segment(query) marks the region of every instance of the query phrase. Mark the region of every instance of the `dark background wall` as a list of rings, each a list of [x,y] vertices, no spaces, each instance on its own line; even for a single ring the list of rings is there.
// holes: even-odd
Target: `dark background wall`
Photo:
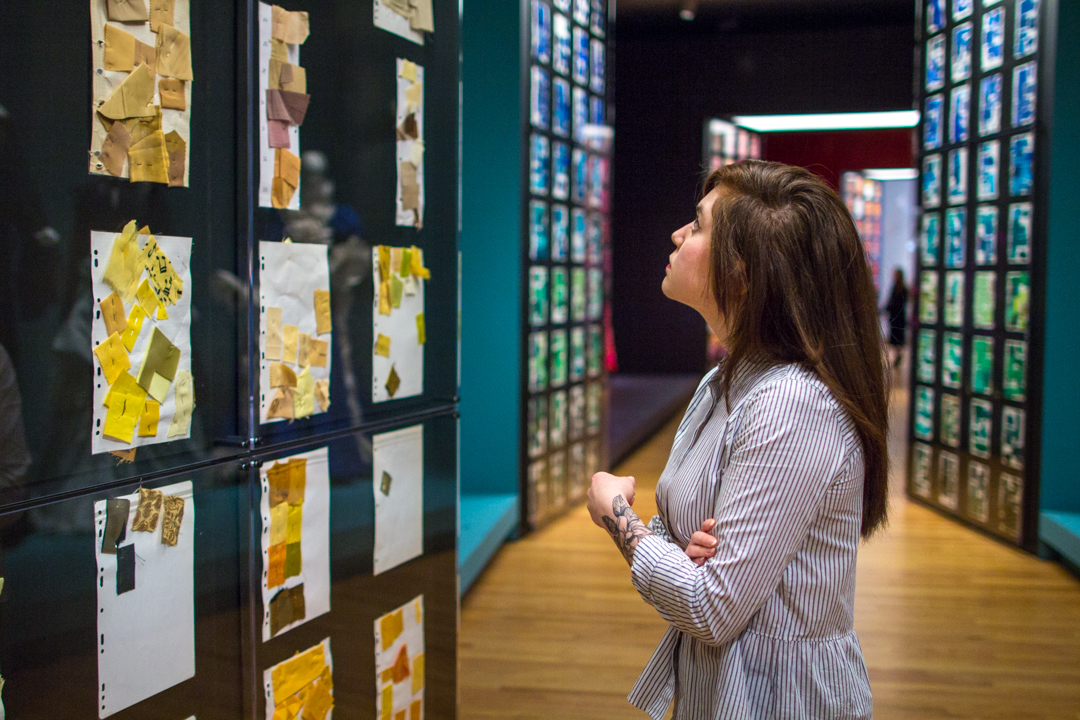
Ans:
[[[878,4],[874,12],[797,16],[788,11],[739,17],[700,13],[694,22],[680,22],[674,10],[668,16],[628,12],[619,14],[615,35],[616,100],[613,238],[614,254],[613,317],[620,372],[633,373],[696,372],[705,368],[705,325],[695,312],[664,298],[660,288],[674,230],[691,219],[703,177],[702,150],[703,123],[707,118],[736,114],[772,114],[868,111],[910,109],[913,99],[914,6],[909,2]],[[813,161],[816,152],[799,138],[780,141],[776,150]],[[895,154],[895,137],[889,146]]]

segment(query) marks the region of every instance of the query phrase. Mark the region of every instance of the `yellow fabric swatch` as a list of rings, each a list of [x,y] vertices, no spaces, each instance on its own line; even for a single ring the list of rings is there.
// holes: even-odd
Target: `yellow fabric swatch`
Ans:
[[[393,685],[392,684],[383,688],[381,694],[382,700],[381,707],[380,720],[391,720],[393,715]]]
[[[106,331],[109,335],[121,333],[127,328],[127,319],[123,304],[118,295],[114,292],[99,303],[103,321],[106,327]]]
[[[281,700],[296,693],[301,689],[319,677],[326,665],[323,645],[321,643],[302,653],[298,654],[275,667],[271,673],[274,699],[278,705]]]
[[[405,97],[407,102],[414,108],[419,108],[422,100],[423,83],[415,82],[405,90]]]
[[[285,325],[283,328],[283,353],[282,358],[285,363],[296,364],[298,337],[298,328],[294,325]]]
[[[136,300],[148,316],[154,315],[160,303],[155,292],[150,286],[149,280],[144,277],[136,292]]]
[[[115,120],[137,117],[153,117],[157,111],[153,103],[155,85],[154,78],[149,69],[146,65],[138,65],[121,83],[102,104],[98,107],[97,112],[107,118]]]
[[[135,44],[136,40],[134,36],[114,25],[104,24],[104,70],[129,72],[134,69]]]
[[[144,409],[140,417],[138,427],[138,436],[156,436],[158,427],[160,408],[159,402],[152,400],[147,400],[144,405]]]
[[[149,18],[144,0],[107,0],[107,10],[109,20],[124,22],[145,21]]]
[[[413,246],[411,250],[412,270],[413,274],[425,279],[430,279],[430,272],[423,264],[423,253],[418,247]]]
[[[108,411],[102,434],[111,438],[128,443],[132,442],[136,427],[142,414],[146,400],[146,393],[127,371],[121,373],[110,389],[104,403]]]
[[[311,342],[311,336],[307,333],[298,333],[298,356],[297,363],[301,368],[310,366]]]
[[[413,660],[411,678],[412,676],[412,694],[416,694],[424,689],[424,684],[425,680],[424,673],[425,665],[424,667],[425,657],[424,653],[419,653]]]
[[[426,329],[424,313],[421,312],[416,315],[416,324],[417,328],[418,344],[422,345],[426,343]]]
[[[333,698],[326,683],[320,680],[313,687],[307,699],[303,712],[303,720],[325,720],[326,715],[334,705]]]
[[[272,37],[279,39],[289,44],[303,44],[309,35],[309,14],[305,11],[288,11],[278,5],[272,5]]]
[[[107,382],[112,385],[120,375],[131,367],[130,360],[118,333],[114,333],[93,349],[98,359]]]
[[[190,421],[194,405],[194,397],[193,378],[190,372],[185,370],[178,370],[174,382],[174,388],[175,409],[174,416],[169,428],[168,434],[169,438],[179,435],[187,434],[190,428]]]
[[[378,248],[378,255],[380,282],[388,280],[390,269],[391,258],[390,247],[385,245],[380,245]]]
[[[136,238],[136,223],[132,219],[115,238],[111,251],[109,260],[103,275],[103,281],[113,289],[125,303],[129,303],[133,300],[143,266]]]
[[[272,181],[272,206],[278,209],[284,209],[288,207],[296,188],[281,177],[274,177]]]
[[[380,284],[378,290],[378,303],[379,313],[383,315],[390,315],[392,310],[391,299],[390,279],[384,279]]]
[[[270,387],[296,387],[297,381],[296,373],[292,369],[280,362],[273,362],[270,366]]]
[[[157,74],[183,80],[193,80],[190,43],[189,37],[171,25],[161,24],[157,33]]]
[[[294,399],[294,418],[300,418],[309,416],[314,413],[314,379],[310,372],[310,368],[305,367],[298,376]]]
[[[146,234],[148,238],[142,252],[144,262],[150,281],[154,288],[160,302],[166,305],[171,305],[178,302],[183,292],[183,281],[176,272],[171,262],[158,245],[155,237],[147,231]],[[168,144],[168,137],[164,135],[167,148]]]
[[[282,360],[282,310],[278,307],[266,307],[266,337],[264,354],[267,360]]]
[[[380,333],[377,338],[374,350],[374,354],[389,358],[390,356],[390,338],[387,336]]]
[[[329,290],[316,289],[314,292],[314,300],[316,320],[317,327],[316,334],[321,335],[332,331],[330,295]]]
[[[293,505],[285,503],[278,506],[279,507],[285,506],[288,510],[286,543],[288,544],[301,541],[302,528],[303,506],[302,504]]]
[[[175,0],[150,0],[150,23],[151,31],[157,33],[163,24],[171,26],[174,24],[174,18]]]
[[[286,542],[289,511],[289,505],[286,503],[279,503],[270,509],[270,534],[269,545],[273,546]]]
[[[315,387],[315,399],[320,408],[323,412],[327,411],[331,403],[329,395],[329,379],[316,380]]]
[[[312,339],[311,344],[311,351],[309,359],[310,366],[315,367],[327,367],[328,342],[322,340]]]
[[[403,613],[402,608],[383,616],[380,620],[381,650],[385,651],[390,648],[403,631]]]
[[[159,130],[140,141],[133,143],[128,152],[130,178],[130,182],[152,182],[164,184],[169,184],[169,161],[164,134]]]
[[[415,82],[417,78],[417,68],[416,64],[408,60],[404,60],[402,65],[401,76],[411,82]]]
[[[146,314],[138,304],[132,306],[132,309],[128,317],[128,323],[127,327],[121,336],[124,345],[128,352],[132,351],[141,330],[143,323],[146,318]]]

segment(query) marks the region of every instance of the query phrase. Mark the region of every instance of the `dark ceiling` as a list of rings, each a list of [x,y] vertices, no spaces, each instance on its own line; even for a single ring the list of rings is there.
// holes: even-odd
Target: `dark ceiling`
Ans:
[[[763,26],[787,26],[805,24],[821,25],[884,24],[913,22],[916,4],[911,0],[613,0],[616,4],[616,16],[618,21],[632,24],[651,23],[666,25],[679,22],[688,25],[706,25],[724,30],[735,30]],[[683,9],[694,12],[694,20],[688,23],[678,17]]]

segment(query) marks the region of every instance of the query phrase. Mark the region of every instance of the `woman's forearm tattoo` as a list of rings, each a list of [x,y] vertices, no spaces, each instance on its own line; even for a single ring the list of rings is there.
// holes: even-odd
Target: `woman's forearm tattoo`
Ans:
[[[627,563],[632,565],[634,552],[638,541],[643,537],[653,534],[630,507],[622,495],[618,495],[613,498],[612,507],[614,519],[606,515],[601,516],[606,528],[612,537]]]

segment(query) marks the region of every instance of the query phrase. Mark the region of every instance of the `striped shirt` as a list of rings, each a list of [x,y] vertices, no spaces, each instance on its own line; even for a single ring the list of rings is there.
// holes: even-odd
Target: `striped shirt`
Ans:
[[[855,426],[814,372],[795,365],[775,366],[747,364],[736,374],[727,403],[720,393],[716,369],[701,382],[684,417],[656,492],[658,514],[649,525],[654,534],[640,539],[633,556],[632,581],[641,596],[671,624],[627,700],[658,720],[675,700],[674,719],[761,720],[768,718],[860,719],[872,717],[871,692],[862,653],[853,629],[856,554],[860,538],[864,473],[863,454]],[[683,552],[691,537],[707,518],[716,518],[717,553],[699,568]]]

